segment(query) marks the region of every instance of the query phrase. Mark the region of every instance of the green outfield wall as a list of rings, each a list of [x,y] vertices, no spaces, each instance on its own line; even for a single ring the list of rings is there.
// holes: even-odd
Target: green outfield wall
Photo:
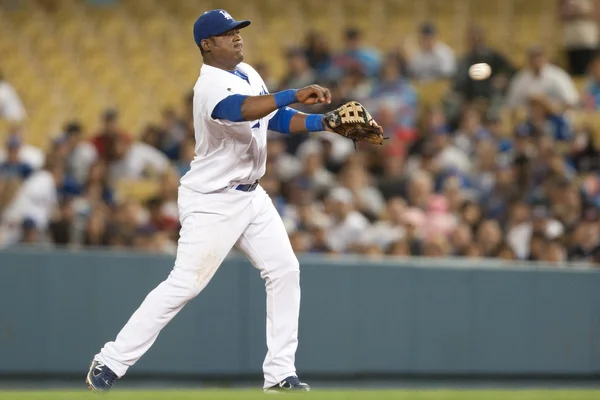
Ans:
[[[600,270],[514,264],[510,265],[459,260],[439,262],[413,259],[377,260],[311,257],[301,259],[302,304],[297,367],[304,374],[355,376],[359,374],[404,375],[560,375],[588,376],[600,374]],[[97,251],[15,250],[0,251],[0,376],[48,372],[59,375],[80,374],[86,370],[93,355],[107,341],[112,339],[150,290],[167,277],[173,263],[171,257]],[[149,374],[224,377],[259,374],[265,351],[265,304],[264,285],[257,272],[244,258],[233,256],[227,259],[206,289],[181,312],[161,334],[153,347],[132,370],[131,374]]]

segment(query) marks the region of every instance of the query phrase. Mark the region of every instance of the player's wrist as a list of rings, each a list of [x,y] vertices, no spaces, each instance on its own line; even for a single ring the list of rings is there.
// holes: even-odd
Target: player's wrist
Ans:
[[[322,114],[308,114],[305,119],[305,127],[307,132],[320,132],[325,130],[324,125],[324,115]]]
[[[293,89],[284,90],[276,93],[274,95],[275,102],[277,107],[279,108],[287,106],[293,104],[297,102],[296,94],[297,90]]]

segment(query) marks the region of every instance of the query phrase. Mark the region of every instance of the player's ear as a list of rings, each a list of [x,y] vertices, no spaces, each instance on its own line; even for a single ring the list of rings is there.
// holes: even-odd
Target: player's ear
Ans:
[[[210,52],[211,49],[213,44],[210,40],[206,39],[205,39],[201,41],[201,49],[202,49],[204,53],[209,52]]]

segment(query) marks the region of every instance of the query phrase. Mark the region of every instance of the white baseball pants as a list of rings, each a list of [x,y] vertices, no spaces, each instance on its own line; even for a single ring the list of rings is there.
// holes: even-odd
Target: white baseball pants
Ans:
[[[157,338],[160,332],[183,307],[203,290],[233,246],[237,246],[260,272],[266,284],[267,309],[266,338],[268,350],[263,366],[265,388],[275,385],[288,376],[294,375],[300,301],[299,266],[282,221],[266,192],[259,186],[254,192],[245,192],[228,189],[220,193],[202,194],[180,186],[178,202],[180,219],[182,225],[174,268],[166,280],[160,284],[148,295],[117,336],[114,342],[108,342],[94,358],[106,365],[120,377],[147,352]]]

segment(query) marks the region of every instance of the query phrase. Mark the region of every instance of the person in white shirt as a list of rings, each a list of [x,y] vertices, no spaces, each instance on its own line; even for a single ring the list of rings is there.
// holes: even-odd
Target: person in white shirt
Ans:
[[[25,138],[24,128],[17,125],[15,125],[10,128],[8,136],[9,138],[13,137],[21,142],[18,155],[19,161],[29,164],[34,170],[37,170],[43,168],[46,160],[46,157],[43,151],[37,147],[26,143]],[[0,151],[0,163],[6,161],[8,155],[5,148],[1,146]]]
[[[439,79],[443,79],[452,77],[456,69],[456,59],[453,50],[446,44],[438,40],[436,27],[431,22],[423,22],[419,29],[419,44],[418,49],[414,52],[410,58],[408,66],[410,75],[413,79],[424,81]]]
[[[463,173],[469,173],[472,168],[472,162],[468,155],[461,149],[453,144],[449,134],[445,132],[441,132],[434,135],[433,142],[436,153],[434,161],[441,170],[457,170]]]
[[[332,223],[327,229],[327,243],[332,250],[336,252],[343,252],[352,245],[359,243],[365,231],[369,225],[368,220],[359,212],[354,209],[354,197],[350,190],[342,187],[336,187],[329,192],[326,201],[326,209],[333,219]]]
[[[563,110],[577,106],[580,100],[578,92],[571,77],[561,68],[549,62],[542,47],[536,45],[531,47],[528,51],[529,63],[529,67],[523,69],[516,74],[510,84],[506,100],[506,105],[513,110],[517,108],[526,106],[529,100],[533,96],[543,95]]]
[[[168,158],[161,152],[155,148],[143,142],[136,142],[130,143],[125,140],[121,140],[117,139],[114,143],[114,151],[113,156],[116,158],[109,163],[109,176],[111,180],[125,179],[128,180],[138,180],[160,176],[167,170],[170,164]]]
[[[392,197],[387,202],[386,213],[385,217],[366,229],[361,239],[365,243],[378,245],[381,249],[388,249],[391,244],[404,238],[405,234],[404,219],[404,214],[407,209],[406,201],[400,197]]]
[[[524,221],[511,227],[507,233],[506,240],[519,259],[526,259],[530,254],[530,244],[533,233],[537,232],[543,235],[548,239],[554,239],[560,237],[564,231],[563,225],[556,219],[550,218],[548,210],[543,207],[537,207],[533,212],[531,221]]]
[[[22,122],[27,117],[25,109],[17,92],[11,84],[4,80],[2,72],[0,70],[0,118],[13,122]]]
[[[300,305],[300,268],[283,223],[273,203],[258,181],[266,172],[267,130],[290,134],[321,131],[325,130],[324,115],[300,113],[286,106],[298,103],[309,105],[332,103],[329,89],[316,85],[269,94],[262,78],[250,65],[243,63],[244,47],[240,30],[250,25],[250,21],[236,21],[226,10],[210,10],[201,15],[194,24],[194,39],[203,58],[200,75],[194,87],[193,114],[196,148],[190,170],[181,178],[178,196],[178,204],[181,227],[174,268],[167,278],[148,295],[114,340],[107,343],[94,357],[85,380],[92,390],[105,391],[148,351],[162,330],[184,306],[205,288],[234,245],[248,257],[266,282],[267,310],[266,342],[268,350],[263,366],[265,392],[307,391],[311,388],[297,377],[295,363]],[[131,149],[127,157],[152,159],[149,149],[138,146],[136,150]],[[141,169],[128,165],[136,174]]]
[[[57,189],[61,184],[64,177],[61,164],[51,163],[44,169],[35,173],[24,182],[10,203],[3,212],[1,220],[2,240],[2,246],[11,245],[17,243],[21,236],[22,221],[27,218],[32,220],[40,231],[44,231],[48,226],[53,212],[58,203]]]
[[[339,176],[339,182],[346,188],[350,190],[354,197],[356,209],[370,218],[376,219],[385,207],[385,201],[380,191],[369,182],[370,176],[364,166],[360,165],[348,165],[341,170]]]
[[[81,184],[86,183],[91,166],[98,160],[98,154],[94,145],[88,141],[83,139],[83,129],[80,123],[76,122],[70,122],[65,126],[63,139],[66,140],[68,150],[67,163],[67,170],[69,174],[73,176],[78,183]]]

